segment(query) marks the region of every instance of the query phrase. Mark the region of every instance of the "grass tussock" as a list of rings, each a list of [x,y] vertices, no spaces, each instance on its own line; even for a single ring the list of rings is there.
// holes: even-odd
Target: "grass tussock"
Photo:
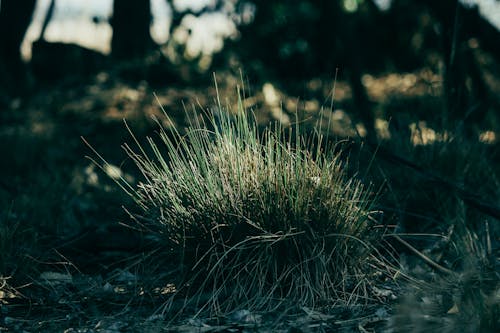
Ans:
[[[367,277],[371,270],[373,242],[377,239],[369,190],[357,180],[346,175],[345,166],[338,155],[322,149],[320,134],[310,139],[300,133],[300,129],[286,130],[279,125],[271,126],[260,132],[239,101],[239,109],[233,114],[219,105],[215,111],[207,111],[204,117],[190,116],[190,127],[182,134],[175,129],[171,133],[161,127],[159,132],[160,144],[148,137],[148,148],[144,146],[132,135],[138,147],[123,146],[142,172],[144,180],[135,187],[124,181],[120,184],[136,201],[144,211],[143,218],[162,234],[168,246],[178,254],[179,263],[184,269],[184,287],[190,286],[194,292],[189,294],[203,308],[225,313],[236,308],[269,309],[286,301],[311,306],[325,302],[353,303],[368,295]]]

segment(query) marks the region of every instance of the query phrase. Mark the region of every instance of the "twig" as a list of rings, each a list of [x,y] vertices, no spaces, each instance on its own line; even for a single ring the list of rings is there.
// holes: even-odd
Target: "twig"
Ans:
[[[427,256],[397,235],[393,234],[387,235],[393,237],[404,245],[415,254],[427,263],[427,264],[443,273],[450,275],[454,275],[456,273],[455,272],[438,264]]]

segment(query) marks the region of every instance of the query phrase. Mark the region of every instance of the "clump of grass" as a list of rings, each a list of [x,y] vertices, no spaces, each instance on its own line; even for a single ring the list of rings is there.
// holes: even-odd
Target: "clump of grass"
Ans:
[[[149,147],[143,147],[133,135],[138,150],[124,144],[125,150],[142,172],[144,180],[135,187],[124,181],[120,184],[136,201],[144,211],[143,218],[153,224],[164,235],[167,245],[179,254],[179,262],[185,269],[185,286],[195,286],[195,298],[202,306],[220,313],[240,308],[267,310],[284,302],[297,302],[302,305],[314,306],[323,302],[353,303],[368,294],[367,282],[373,243],[376,237],[370,192],[361,182],[346,175],[345,166],[338,155],[321,148],[321,136],[317,134],[308,139],[297,126],[293,131],[274,125],[260,131],[239,102],[235,115],[218,105],[215,111],[206,111],[202,117],[194,113],[190,118],[190,126],[183,135],[176,128],[171,133],[160,127],[161,144],[148,137]],[[211,297],[205,297],[207,290]]]

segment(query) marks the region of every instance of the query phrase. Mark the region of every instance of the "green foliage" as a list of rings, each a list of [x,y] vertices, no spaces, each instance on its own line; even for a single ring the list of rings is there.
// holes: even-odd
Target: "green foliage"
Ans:
[[[144,210],[144,218],[160,229],[169,246],[180,253],[180,263],[188,268],[186,279],[192,284],[201,285],[200,290],[212,289],[211,303],[219,310],[248,305],[262,309],[270,306],[277,300],[297,301],[310,306],[319,300],[353,302],[360,293],[366,293],[364,285],[372,252],[372,243],[377,237],[373,231],[372,202],[365,186],[355,179],[347,177],[339,156],[321,149],[321,136],[314,135],[315,150],[311,152],[311,141],[301,134],[299,128],[286,131],[277,124],[259,132],[254,122],[244,111],[240,99],[238,111],[233,115],[219,105],[215,111],[206,112],[205,117],[191,116],[190,126],[184,135],[176,130],[170,133],[160,128],[161,145],[148,138],[149,145],[153,153],[148,155],[135,137],[139,152],[125,145],[125,149],[144,175],[144,180],[135,188],[125,181],[120,184]]]

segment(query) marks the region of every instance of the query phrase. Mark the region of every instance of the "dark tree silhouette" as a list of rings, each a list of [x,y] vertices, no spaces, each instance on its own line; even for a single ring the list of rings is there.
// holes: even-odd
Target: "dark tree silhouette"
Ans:
[[[155,46],[150,34],[151,14],[150,0],[114,0],[113,7],[113,16],[111,22],[113,30],[112,43],[111,41],[112,56],[118,59],[129,59],[143,56]]]
[[[25,88],[26,82],[26,74],[24,65],[21,59],[20,47],[27,29],[30,23],[36,0],[2,0],[0,3],[0,86],[10,94],[18,94]]]
[[[489,53],[497,59],[500,59],[500,31],[479,14],[478,6],[466,6],[458,0],[444,0],[440,1],[420,0],[415,2],[425,5],[433,16],[439,31],[438,35],[440,42],[439,48],[443,58],[444,72],[444,100],[447,111],[448,118],[464,125],[463,128],[466,135],[474,135],[473,126],[485,119],[487,111],[493,103],[498,103],[492,95],[484,79],[480,64],[474,53],[474,49],[479,47]]]
[[[78,80],[103,68],[107,62],[107,57],[96,51],[91,50],[76,44],[61,42],[50,42],[45,39],[46,30],[54,15],[56,0],[51,0],[44,19],[39,37],[32,45],[32,55],[30,63],[31,73],[38,83],[58,82],[62,79]]]

